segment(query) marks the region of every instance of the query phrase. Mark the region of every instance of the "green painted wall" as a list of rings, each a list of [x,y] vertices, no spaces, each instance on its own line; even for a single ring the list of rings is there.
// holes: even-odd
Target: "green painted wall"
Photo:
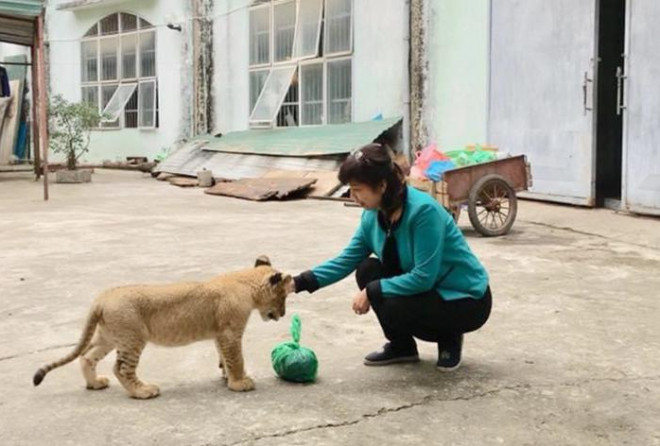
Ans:
[[[428,79],[425,103],[425,118],[430,140],[437,142],[440,148],[448,150],[461,147],[473,143],[486,143],[487,129],[489,61],[489,18],[490,0],[429,0],[427,8],[428,30],[426,43],[428,62]]]

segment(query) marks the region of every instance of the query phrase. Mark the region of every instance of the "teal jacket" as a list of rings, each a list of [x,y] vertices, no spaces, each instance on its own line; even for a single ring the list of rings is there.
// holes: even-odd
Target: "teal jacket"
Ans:
[[[403,213],[394,231],[400,263],[404,274],[372,282],[367,288],[368,294],[379,293],[384,297],[409,296],[435,290],[446,300],[454,300],[467,297],[477,299],[482,298],[488,286],[488,274],[471,250],[451,215],[428,194],[408,186]],[[360,224],[349,244],[339,256],[316,267],[298,277],[296,281],[297,291],[307,290],[311,292],[339,281],[357,269],[358,265],[372,254],[381,259],[386,233],[378,221],[378,210],[364,210]]]

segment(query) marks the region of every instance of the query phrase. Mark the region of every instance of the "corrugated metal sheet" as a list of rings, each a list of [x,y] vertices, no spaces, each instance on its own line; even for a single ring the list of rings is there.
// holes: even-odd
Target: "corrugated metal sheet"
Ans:
[[[39,0],[0,0],[0,42],[12,43],[20,45],[31,46],[34,40],[35,26],[35,18],[41,14],[43,6],[43,1]]]
[[[211,158],[214,154],[210,152],[205,152],[201,149],[205,142],[197,140],[187,143],[171,154],[156,166],[155,171],[160,172],[174,173],[182,175],[196,176],[196,172],[201,170],[201,166]]]
[[[247,178],[259,178],[271,170],[312,171],[334,171],[338,169],[343,157],[331,157],[313,158],[273,156],[227,153],[205,150],[204,141],[197,140],[186,144],[163,161],[157,166],[156,171],[196,177],[197,172],[204,169],[210,170],[216,178],[234,179]]]
[[[323,171],[331,171],[338,170],[342,160],[333,157],[323,158],[281,157],[258,155],[225,153],[205,151],[214,155],[214,156],[201,166],[213,172],[214,177],[227,179],[256,178],[262,176],[271,170],[314,171],[318,170]]]
[[[229,153],[256,154],[261,155],[293,157],[325,156],[346,154],[357,148],[369,143],[400,122],[400,117],[385,120],[312,127],[294,127],[270,129],[254,129],[246,131],[228,133],[220,137],[207,137],[206,150]]]

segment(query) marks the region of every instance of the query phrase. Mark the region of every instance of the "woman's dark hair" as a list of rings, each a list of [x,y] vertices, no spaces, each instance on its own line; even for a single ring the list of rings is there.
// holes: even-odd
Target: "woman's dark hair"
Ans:
[[[387,146],[376,143],[371,143],[352,153],[343,163],[340,168],[338,177],[341,184],[347,184],[352,181],[365,184],[375,189],[384,181],[386,185],[386,189],[383,195],[381,207],[385,213],[390,214],[401,206],[405,197],[406,182],[404,173],[400,166],[394,162]]]

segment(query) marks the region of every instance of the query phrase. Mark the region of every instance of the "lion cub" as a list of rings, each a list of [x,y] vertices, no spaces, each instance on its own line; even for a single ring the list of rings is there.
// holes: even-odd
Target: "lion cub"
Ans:
[[[292,278],[273,269],[268,258],[263,256],[257,259],[254,268],[218,276],[207,282],[178,283],[166,285],[140,285],[115,288],[103,293],[93,302],[81,339],[71,354],[38,370],[33,378],[34,386],[39,385],[49,371],[66,364],[81,356],[82,372],[87,383],[87,389],[96,390],[105,388],[110,384],[107,377],[97,376],[96,364],[113,350],[118,350],[113,373],[132,397],[140,399],[152,398],[159,395],[159,387],[142,382],[135,373],[142,352],[148,342],[165,346],[179,346],[202,340],[214,340],[220,357],[220,366],[231,390],[246,391],[254,389],[254,381],[245,374],[242,350],[242,336],[252,310],[257,309],[264,320],[277,320],[285,315],[285,300],[294,287]]]

